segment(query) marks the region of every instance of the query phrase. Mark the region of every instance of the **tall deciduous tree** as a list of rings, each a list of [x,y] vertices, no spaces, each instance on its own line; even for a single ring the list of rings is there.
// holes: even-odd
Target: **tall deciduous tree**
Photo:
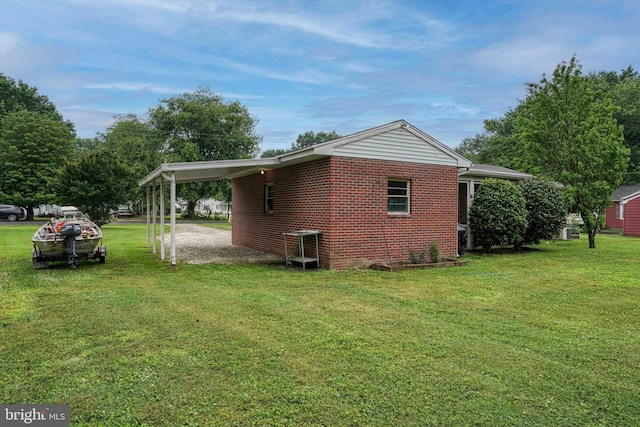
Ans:
[[[152,128],[163,136],[164,149],[168,161],[179,162],[223,160],[252,158],[257,155],[261,137],[255,133],[256,118],[252,117],[245,106],[238,102],[225,103],[221,97],[213,93],[207,88],[201,88],[192,93],[186,93],[163,100],[160,105],[150,110],[149,122]],[[220,183],[194,183],[181,185],[178,194],[188,202],[188,215],[193,217],[196,204],[200,199],[214,196],[224,192],[224,187],[229,184]]]
[[[629,160],[629,149],[624,146],[623,131],[613,116],[616,110],[611,98],[603,94],[597,94],[582,76],[580,63],[574,56],[570,61],[558,64],[550,81],[544,74],[540,82],[528,84],[528,94],[522,105],[523,111],[518,117],[518,129],[527,151],[534,163],[540,166],[549,177],[565,185],[568,193],[584,220],[590,248],[595,248],[595,235],[598,215],[606,210],[611,205],[612,195],[621,182]]]
[[[164,142],[159,133],[151,129],[148,123],[134,114],[116,116],[113,124],[107,128],[106,132],[100,136],[104,146],[113,152],[118,154],[121,160],[131,171],[135,180],[134,186],[126,191],[130,201],[136,201],[145,197],[144,190],[137,187],[137,182],[163,162],[163,146]]]
[[[55,181],[56,193],[61,203],[73,205],[90,216],[92,220],[101,225],[109,222],[111,210],[116,209],[118,205],[128,202],[128,192],[135,183],[134,176],[125,163],[121,161],[120,156],[106,147],[102,147],[84,152],[66,163],[59,171]]]
[[[640,79],[636,77],[635,79],[624,80],[614,88],[611,94],[614,103],[620,107],[620,110],[614,113],[614,116],[623,127],[625,144],[630,150],[630,160],[628,170],[623,183],[628,184],[640,184]]]
[[[614,104],[620,108],[614,112],[614,117],[623,128],[625,144],[631,151],[628,169],[623,179],[623,184],[634,185],[640,183],[640,75],[631,66],[617,73],[613,71],[601,71],[597,73],[590,73],[585,77],[592,87],[610,96]]]
[[[20,80],[16,80],[1,73],[0,74],[0,121],[10,113],[24,110],[44,116],[46,116],[56,121],[63,122],[68,126],[70,131],[74,130],[73,124],[68,121],[64,122],[62,116],[58,113],[54,104],[49,100],[47,96],[39,94],[37,88],[32,87]]]
[[[27,207],[27,219],[32,220],[34,207],[44,203],[52,203],[55,198],[51,183],[55,177],[58,169],[62,166],[66,158],[73,154],[73,143],[75,136],[73,132],[66,123],[48,116],[24,110],[7,114],[0,122],[0,195],[5,202]]]
[[[484,121],[484,132],[471,138],[465,138],[462,142],[455,150],[459,153],[476,163],[482,163],[496,165],[518,170],[526,170],[524,147],[518,138],[516,126],[517,118],[520,110],[520,106],[515,109],[510,109],[503,117],[490,119]]]

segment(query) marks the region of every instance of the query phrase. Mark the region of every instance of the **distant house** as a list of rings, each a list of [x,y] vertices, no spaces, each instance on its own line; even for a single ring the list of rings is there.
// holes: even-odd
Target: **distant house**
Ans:
[[[614,192],[613,199],[613,206],[606,211],[606,228],[611,228],[622,229],[623,235],[634,236],[640,236],[640,185],[625,185],[620,187]]]
[[[163,164],[139,183],[152,189],[163,183],[176,183],[227,178],[232,179],[232,241],[234,245],[257,249],[285,257],[284,233],[305,230],[319,231],[317,251],[314,238],[303,241],[305,253],[318,259],[322,268],[340,269],[379,262],[395,263],[408,260],[410,252],[427,254],[430,243],[437,242],[442,256],[455,257],[457,253],[458,223],[467,224],[467,213],[476,189],[485,178],[494,177],[517,181],[530,176],[508,169],[485,165],[474,165],[467,159],[407,122],[401,120],[272,158],[172,164]],[[288,251],[299,252],[298,239],[289,240]]]

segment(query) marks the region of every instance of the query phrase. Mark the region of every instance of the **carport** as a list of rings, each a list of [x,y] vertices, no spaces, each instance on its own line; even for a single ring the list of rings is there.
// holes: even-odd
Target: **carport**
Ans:
[[[176,265],[176,212],[175,208],[176,202],[176,185],[182,183],[212,181],[225,178],[229,179],[254,173],[258,173],[262,170],[275,167],[280,164],[280,158],[274,158],[233,160],[197,162],[167,163],[162,164],[139,182],[139,187],[146,187],[146,199],[147,247],[152,248],[153,254],[157,253],[158,224],[157,219],[159,214],[160,220],[160,241],[164,242],[165,236],[165,188],[169,186],[170,200],[170,261],[173,269]],[[160,245],[160,260],[166,260],[164,243]]]

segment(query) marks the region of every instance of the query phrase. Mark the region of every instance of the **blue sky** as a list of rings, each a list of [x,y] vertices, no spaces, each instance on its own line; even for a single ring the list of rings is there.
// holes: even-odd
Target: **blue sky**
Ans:
[[[258,120],[257,131],[263,138],[262,149],[289,148],[300,132],[334,130],[344,135],[403,118],[452,148],[482,130],[483,119],[499,117],[526,95],[525,82],[538,82],[544,73],[551,74],[556,65],[576,54],[585,71],[618,71],[631,65],[640,71],[640,3],[636,0],[434,1],[422,0],[320,0],[314,1],[270,0],[3,0],[0,15],[0,72],[34,86],[53,101],[65,118],[74,122],[79,137],[91,137],[111,124],[115,115],[131,113],[143,115],[161,99],[207,86],[228,101],[241,101]]]

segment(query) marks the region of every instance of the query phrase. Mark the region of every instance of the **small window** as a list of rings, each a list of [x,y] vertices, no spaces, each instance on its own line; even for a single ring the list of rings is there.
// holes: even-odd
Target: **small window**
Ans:
[[[269,183],[264,185],[264,207],[265,213],[272,213],[273,211],[273,183]]]
[[[408,214],[410,211],[410,192],[409,194],[410,186],[409,180],[396,180],[388,179],[388,213],[399,214]]]

